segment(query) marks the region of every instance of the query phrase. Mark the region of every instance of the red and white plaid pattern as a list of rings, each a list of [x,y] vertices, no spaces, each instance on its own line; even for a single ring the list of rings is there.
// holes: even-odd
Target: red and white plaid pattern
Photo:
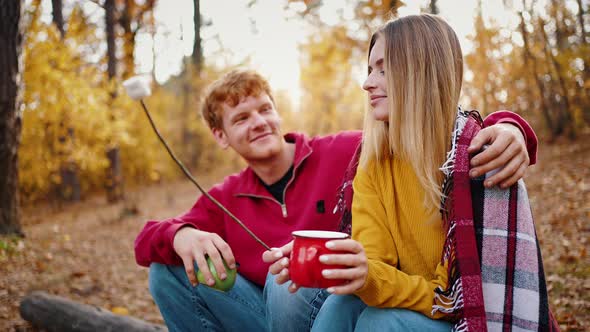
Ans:
[[[482,127],[482,121],[477,112],[460,112],[449,162],[443,190],[448,196],[443,202],[443,217],[449,229],[443,253],[443,262],[449,266],[449,286],[445,289],[437,289],[433,309],[448,313],[457,319],[456,331],[559,331],[558,326],[549,309],[542,260],[526,189],[522,180],[508,189],[493,188],[487,189],[483,187],[483,182],[491,173],[474,180],[469,177],[469,157],[467,149],[472,139]]]

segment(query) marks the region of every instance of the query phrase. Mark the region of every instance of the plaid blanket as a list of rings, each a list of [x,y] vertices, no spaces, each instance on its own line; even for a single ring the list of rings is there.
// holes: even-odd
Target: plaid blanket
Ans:
[[[441,203],[441,212],[448,229],[447,237],[442,255],[442,262],[448,266],[449,283],[447,289],[437,289],[434,296],[433,313],[438,310],[446,313],[456,321],[454,331],[560,331],[558,326],[549,309],[546,285],[541,256],[525,186],[522,180],[510,188],[504,190],[497,187],[486,189],[483,185],[485,178],[495,174],[491,173],[473,180],[468,176],[469,164],[467,149],[472,139],[484,125],[478,112],[466,112],[459,109],[453,137],[453,146],[447,157],[447,162],[440,168],[446,174],[443,186],[445,197]],[[346,173],[339,192],[338,203],[333,212],[341,212],[340,230],[350,234],[352,220],[350,210],[353,196],[352,181],[355,176],[361,149],[359,145]]]
[[[482,127],[483,123],[477,112],[459,111],[453,136],[453,144],[446,163],[441,168],[446,175],[442,190],[445,194],[441,210],[448,232],[441,262],[448,264],[449,282],[447,289],[435,289],[435,302],[433,306],[433,313],[438,310],[455,317],[457,321],[454,331],[559,331],[558,326],[549,309],[546,285],[540,251],[526,189],[522,180],[508,189],[492,188],[488,189],[483,186],[484,181],[492,172],[476,179],[469,179],[469,157],[467,149],[472,139]]]

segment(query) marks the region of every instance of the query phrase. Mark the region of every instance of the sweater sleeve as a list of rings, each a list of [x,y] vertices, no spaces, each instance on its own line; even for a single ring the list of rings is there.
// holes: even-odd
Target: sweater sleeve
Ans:
[[[186,213],[177,217],[159,221],[148,221],[135,240],[135,256],[137,264],[147,267],[153,262],[169,265],[182,265],[182,261],[173,248],[173,242],[176,232],[183,227],[192,227],[200,229],[207,232],[214,232],[225,238],[223,223],[223,216],[219,208],[212,203],[207,197],[201,196],[190,210]],[[215,190],[211,190],[210,194],[214,195]]]
[[[370,177],[366,170],[359,168],[353,183],[354,193],[352,212],[354,217],[352,234],[352,238],[358,241],[363,245],[368,261],[368,276],[363,287],[355,292],[367,305],[385,308],[403,308],[419,312],[431,318],[434,293],[434,289],[439,286],[446,287],[447,277],[445,267],[439,264],[436,269],[433,280],[428,280],[422,276],[406,274],[398,269],[398,252],[392,234],[395,230],[393,225],[397,224],[396,216],[387,216],[382,202],[374,187]],[[437,313],[433,318],[442,318],[444,314]]]
[[[503,123],[509,123],[517,127],[522,133],[524,137],[526,145],[530,160],[530,165],[534,165],[536,163],[537,155],[537,150],[538,140],[536,135],[534,131],[527,121],[523,118],[517,114],[509,111],[500,111],[489,114],[484,120],[484,127],[488,127],[496,124]]]

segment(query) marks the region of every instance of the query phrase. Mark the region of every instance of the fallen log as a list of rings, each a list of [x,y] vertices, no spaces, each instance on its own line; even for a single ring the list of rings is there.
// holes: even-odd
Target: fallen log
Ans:
[[[130,332],[149,331],[160,332],[167,331],[166,327],[146,322],[136,318],[126,316],[118,315],[101,308],[75,302],[65,298],[53,295],[40,291],[35,291],[24,297],[20,304],[19,308],[21,317],[36,327],[48,331],[76,332],[113,331],[123,331]]]

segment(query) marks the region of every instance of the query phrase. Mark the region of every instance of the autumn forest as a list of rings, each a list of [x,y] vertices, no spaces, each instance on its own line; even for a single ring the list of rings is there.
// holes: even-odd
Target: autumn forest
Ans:
[[[198,110],[205,87],[231,68],[252,66],[250,58],[221,63],[215,59],[233,51],[222,45],[214,51],[204,48],[216,27],[216,19],[196,0],[190,3],[191,29],[192,52],[178,61],[179,70],[164,80],[157,80],[155,59],[151,69],[139,68],[139,59],[157,57],[137,46],[140,38],[157,42],[158,8],[168,5],[158,0],[8,0],[0,3],[0,331],[38,331],[18,314],[20,302],[30,291],[39,290],[98,307],[118,315],[137,317],[151,324],[164,323],[147,290],[147,272],[133,260],[133,240],[145,220],[176,215],[191,207],[198,192],[190,186],[154,134],[139,104],[127,95],[121,82],[139,74],[151,80],[153,93],[146,101],[160,130],[185,165],[208,187],[245,165],[236,153],[219,149]],[[525,175],[543,253],[551,307],[563,331],[590,330],[590,264],[588,252],[590,229],[590,5],[586,0],[496,1],[508,20],[500,20],[487,12],[482,0],[474,1],[474,12],[463,18],[474,25],[467,37],[462,104],[486,114],[499,110],[512,110],[528,120],[539,137],[539,159]],[[309,135],[322,135],[342,130],[361,129],[367,102],[365,92],[359,87],[366,73],[367,47],[372,33],[387,20],[404,14],[411,2],[420,2],[420,11],[452,17],[452,1],[342,0],[345,10],[332,13],[336,20],[326,20],[323,12],[330,1],[280,0],[287,19],[305,26],[306,34],[298,44],[299,93],[282,88],[274,90],[276,106],[283,119],[283,131],[304,131]],[[236,1],[234,10],[247,12],[265,5],[263,0]]]

